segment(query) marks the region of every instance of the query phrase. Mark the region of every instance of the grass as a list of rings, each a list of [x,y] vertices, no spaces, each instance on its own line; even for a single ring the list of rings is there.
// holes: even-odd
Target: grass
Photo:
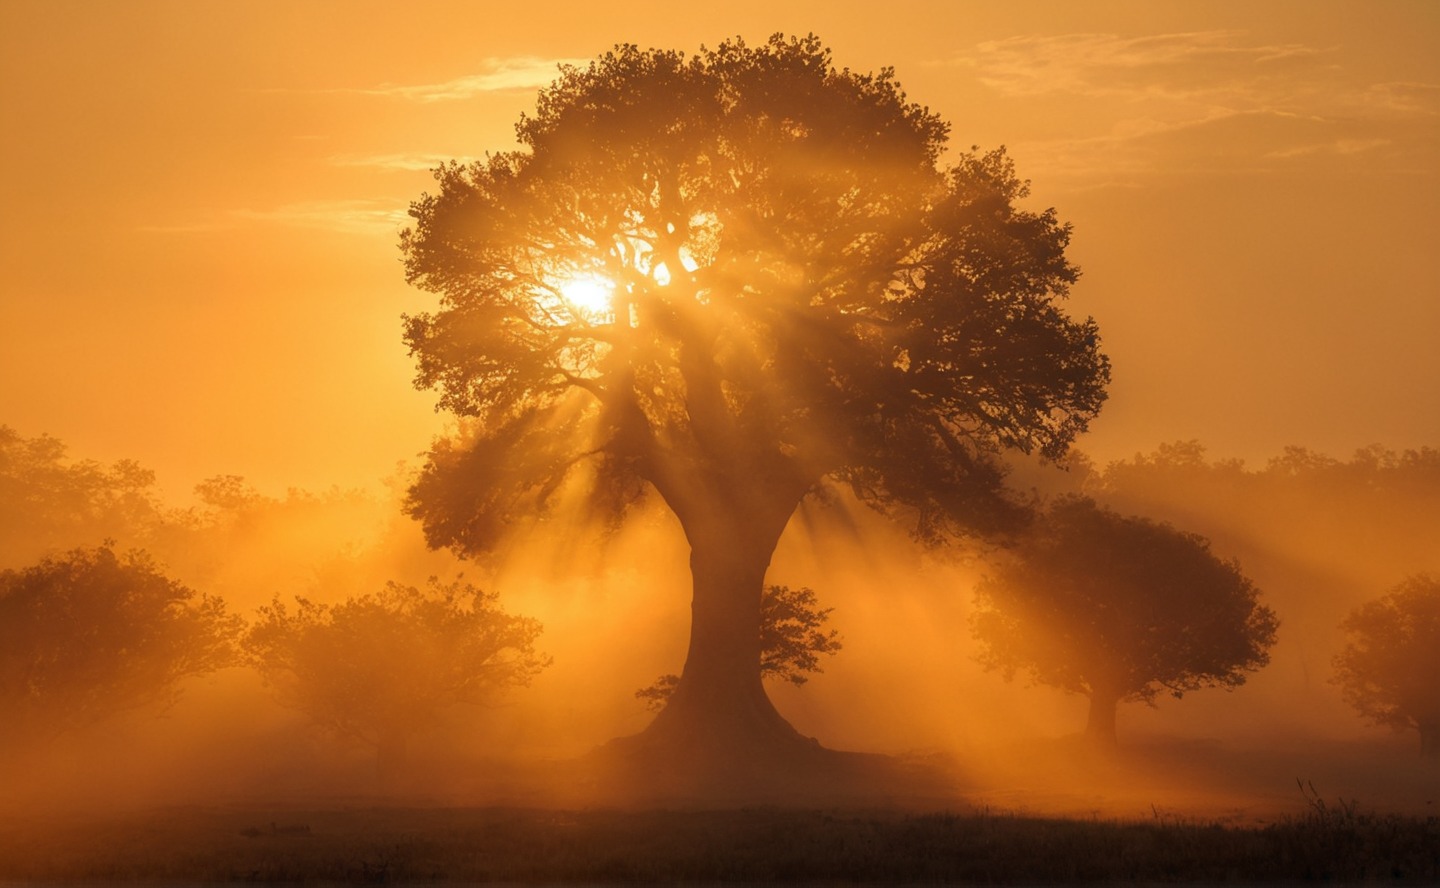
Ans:
[[[893,882],[1044,883],[1065,882],[1285,882],[1306,881],[1429,884],[1440,882],[1440,818],[1363,813],[1354,803],[1327,804],[1302,784],[1309,806],[1303,814],[1258,828],[1187,821],[1159,815],[1148,821],[1063,820],[980,812],[963,814],[761,808],[719,811],[552,811],[539,809],[358,807],[324,809],[172,808],[80,820],[13,820],[0,823],[0,879],[29,881],[306,882],[377,883],[484,882]]]

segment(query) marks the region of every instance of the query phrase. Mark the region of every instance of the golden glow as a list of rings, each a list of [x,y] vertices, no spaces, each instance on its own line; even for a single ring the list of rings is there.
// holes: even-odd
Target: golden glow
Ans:
[[[613,311],[614,283],[598,276],[588,275],[575,278],[561,285],[560,290],[567,304],[586,320],[596,320],[610,315]]]

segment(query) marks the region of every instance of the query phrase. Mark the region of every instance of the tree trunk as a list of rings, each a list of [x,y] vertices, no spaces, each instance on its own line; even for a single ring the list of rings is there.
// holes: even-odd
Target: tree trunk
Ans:
[[[1099,746],[1112,747],[1117,744],[1116,727],[1116,713],[1118,705],[1118,695],[1102,690],[1091,690],[1085,737]]]
[[[692,546],[691,563],[693,588],[691,636],[685,666],[674,693],[647,733],[667,737],[694,755],[719,762],[753,758],[782,745],[798,742],[802,739],[772,706],[760,679],[760,643],[761,597],[771,552],[730,540],[697,540]]]
[[[774,708],[760,679],[761,601],[768,567],[779,538],[811,483],[783,461],[747,458],[742,454],[719,467],[677,469],[675,462],[649,478],[681,523],[690,546],[693,595],[690,642],[683,672],[664,709],[642,733],[612,741],[589,756],[575,780],[569,804],[643,803],[649,805],[698,804],[854,804],[932,795],[947,780],[929,769],[906,766],[885,757],[829,750],[795,730]]]
[[[741,508],[717,496],[702,516],[677,510],[690,543],[693,592],[690,643],[683,672],[664,709],[641,734],[616,740],[599,752],[601,771],[593,779],[608,802],[629,797],[651,803],[762,803],[839,797],[856,791],[860,781],[878,781],[884,767],[877,758],[825,750],[815,739],[802,736],[775,710],[760,680],[761,596],[771,556],[790,514],[781,505]]]

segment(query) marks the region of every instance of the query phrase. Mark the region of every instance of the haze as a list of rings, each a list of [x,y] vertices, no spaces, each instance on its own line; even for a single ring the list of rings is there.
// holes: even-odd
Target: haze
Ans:
[[[1039,210],[1052,205],[1075,228],[1070,257],[1084,270],[1067,310],[1097,320],[1114,372],[1107,405],[1077,447],[1099,468],[1174,441],[1201,441],[1201,468],[1238,458],[1257,473],[1292,444],[1344,461],[1371,444],[1399,452],[1440,445],[1440,302],[1434,260],[1440,192],[1440,8],[1428,3],[1022,4],[894,2],[883,6],[735,2],[676,14],[674,4],[561,4],[509,13],[469,3],[7,3],[0,7],[0,272],[0,422],[24,437],[55,436],[75,459],[134,460],[157,473],[156,496],[177,508],[194,506],[193,485],[223,473],[252,484],[252,524],[240,535],[216,505],[202,506],[193,547],[159,552],[182,581],[221,595],[244,617],[276,595],[356,592],[462,570],[503,592],[506,609],[539,619],[554,666],[508,706],[446,733],[434,761],[573,756],[647,721],[632,692],[683,661],[688,583],[684,542],[668,516],[652,511],[596,554],[589,538],[519,541],[487,572],[422,549],[418,530],[401,518],[393,488],[444,426],[400,339],[400,314],[427,309],[431,298],[404,285],[396,244],[409,202],[433,187],[432,166],[514,147],[513,125],[562,63],[581,63],[621,42],[689,51],[738,35],[758,44],[774,31],[822,36],[839,65],[866,72],[893,65],[908,95],[951,122],[951,149],[1007,147]],[[977,562],[927,557],[868,513],[792,522],[768,578],[818,589],[846,645],[805,688],[775,688],[776,703],[799,728],[837,747],[947,758],[977,800],[1034,809],[1134,813],[1157,797],[1176,808],[1255,811],[1284,807],[1267,782],[1320,741],[1326,754],[1367,742],[1360,760],[1326,772],[1384,804],[1417,809],[1435,797],[1383,763],[1411,747],[1363,725],[1323,683],[1342,615],[1412,572],[1440,568],[1424,541],[1427,498],[1383,530],[1387,545],[1348,555],[1349,524],[1306,534],[1229,518],[1223,499],[1184,506],[1181,488],[1145,479],[1109,488],[1080,469],[1061,479],[1027,463],[1017,475],[1039,489],[1108,490],[1117,502],[1211,536],[1220,555],[1241,558],[1281,615],[1283,647],[1253,687],[1121,712],[1153,767],[1131,792],[1080,781],[1000,755],[1007,745],[1044,743],[1078,730],[1084,701],[980,673],[965,624]],[[194,745],[206,743],[241,775],[202,784],[218,794],[298,786],[333,792],[365,767],[348,759],[295,784],[323,744],[267,700],[252,677],[229,673],[189,691],[168,729],[144,728],[73,779],[72,790],[140,747],[186,761],[105,779],[167,801],[208,768]],[[1190,743],[1217,769],[1238,764],[1240,748],[1265,750],[1224,786],[1182,773]],[[465,798],[536,801],[478,777]],[[39,550],[10,552],[1,569],[25,565]]]

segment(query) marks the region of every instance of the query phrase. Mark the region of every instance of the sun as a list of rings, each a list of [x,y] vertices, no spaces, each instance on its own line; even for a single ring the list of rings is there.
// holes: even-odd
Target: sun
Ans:
[[[611,314],[613,309],[614,286],[612,282],[597,276],[583,276],[572,279],[561,285],[560,290],[567,304],[586,319],[593,320]]]

